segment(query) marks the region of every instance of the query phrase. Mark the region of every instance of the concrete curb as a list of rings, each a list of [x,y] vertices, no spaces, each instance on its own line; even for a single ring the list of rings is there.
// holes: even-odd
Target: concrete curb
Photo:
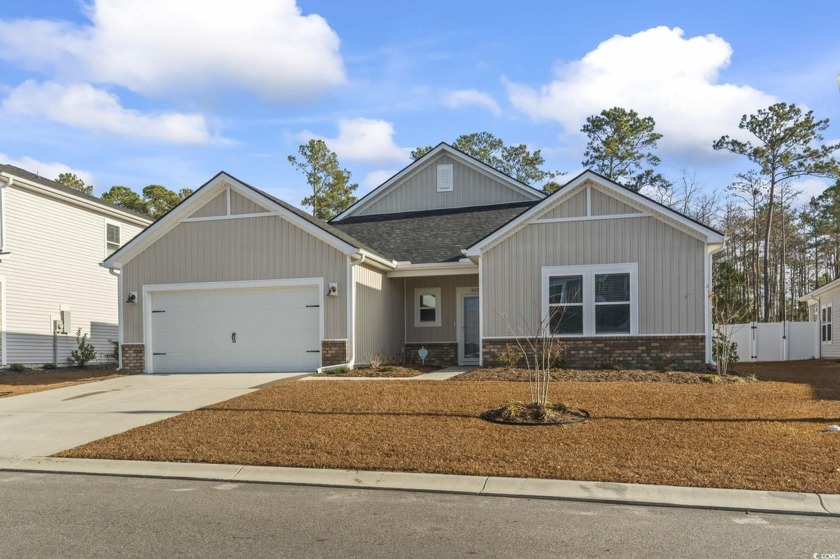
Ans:
[[[80,474],[279,484],[330,487],[400,490],[510,497],[551,499],[639,505],[679,507],[840,517],[840,495],[709,488],[703,488],[577,481],[395,472],[363,471],[190,463],[55,458],[45,457],[0,457],[0,471]]]

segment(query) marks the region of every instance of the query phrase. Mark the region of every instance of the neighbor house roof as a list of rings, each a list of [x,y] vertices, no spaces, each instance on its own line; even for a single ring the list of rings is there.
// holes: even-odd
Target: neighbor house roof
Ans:
[[[538,202],[532,201],[463,208],[445,209],[351,217],[332,222],[332,228],[337,229],[370,247],[379,254],[399,262],[409,261],[414,264],[442,262],[456,262],[464,256],[461,251],[529,209]]]
[[[87,202],[96,204],[108,210],[129,214],[147,221],[152,221],[149,216],[112,204],[92,195],[73,188],[68,187],[58,182],[39,176],[39,175],[9,164],[0,164],[0,173],[4,173],[57,191],[66,194],[76,197]]]

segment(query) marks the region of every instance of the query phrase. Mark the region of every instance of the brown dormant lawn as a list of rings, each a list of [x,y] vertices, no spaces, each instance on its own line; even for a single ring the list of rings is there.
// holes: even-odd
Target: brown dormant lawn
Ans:
[[[527,383],[486,381],[286,382],[238,398],[85,445],[59,454],[66,457],[180,461],[373,470],[386,470],[641,483],[793,491],[840,493],[840,433],[829,433],[826,426],[840,422],[840,374],[832,388],[789,381],[734,384],[692,384],[608,382],[555,382],[551,389],[551,398],[590,410],[595,419],[585,424],[566,426],[511,426],[489,423],[477,417],[483,411],[514,399],[528,399]]]
[[[65,369],[38,371],[30,371],[19,373],[13,373],[5,371],[0,375],[0,397],[7,397],[36,392],[123,376],[112,369],[75,369]]]

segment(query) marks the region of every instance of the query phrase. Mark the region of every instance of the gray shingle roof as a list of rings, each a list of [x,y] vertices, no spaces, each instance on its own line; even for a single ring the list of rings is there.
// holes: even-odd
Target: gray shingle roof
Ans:
[[[146,220],[150,220],[149,216],[132,211],[110,203],[90,194],[71,188],[52,180],[40,176],[15,166],[7,164],[0,164],[0,172],[4,172],[17,177],[69,194],[112,210],[117,210],[142,218]]]
[[[351,217],[331,223],[332,227],[369,246],[378,254],[397,261],[408,261],[416,263],[454,262],[463,257],[462,251],[535,205],[536,201],[485,206]]]

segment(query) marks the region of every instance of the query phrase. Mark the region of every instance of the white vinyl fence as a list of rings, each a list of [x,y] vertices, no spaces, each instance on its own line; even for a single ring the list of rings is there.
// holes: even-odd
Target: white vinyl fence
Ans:
[[[726,325],[725,327],[732,340],[737,343],[739,362],[801,360],[819,357],[819,322],[777,322],[775,323],[751,323]]]

